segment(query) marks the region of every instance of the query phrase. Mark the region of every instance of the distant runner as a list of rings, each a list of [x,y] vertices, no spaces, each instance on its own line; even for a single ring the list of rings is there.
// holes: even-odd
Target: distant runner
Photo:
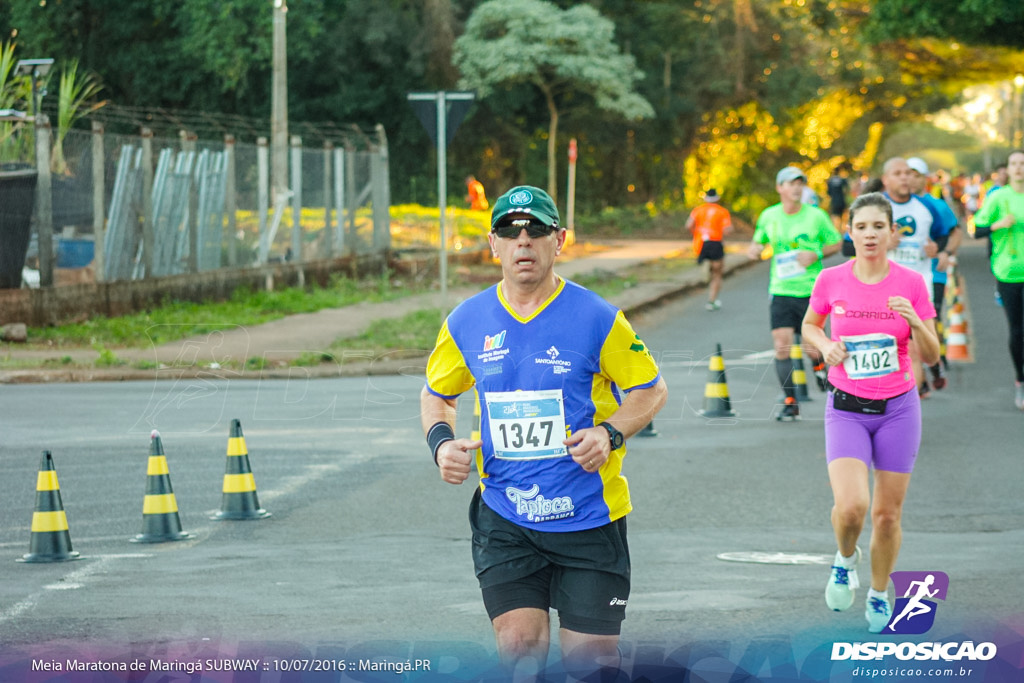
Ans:
[[[704,307],[710,311],[720,310],[722,304],[719,298],[723,274],[724,256],[723,236],[731,232],[733,228],[729,211],[718,204],[720,196],[713,187],[704,196],[704,203],[695,208],[690,215],[684,227],[693,233],[693,252],[698,255],[698,265],[708,260],[709,268],[709,281],[708,300]]]
[[[748,249],[748,258],[758,260],[765,244],[770,246],[773,252],[769,286],[770,300],[770,320],[777,376],[785,394],[784,403],[775,418],[779,421],[793,421],[801,419],[792,376],[790,353],[796,331],[800,328],[817,275],[821,272],[823,258],[839,251],[841,239],[827,214],[819,208],[801,203],[807,178],[799,168],[788,166],[777,173],[776,185],[781,201],[762,212],[757,221],[753,239]],[[804,354],[811,358],[819,388],[825,389],[824,365],[821,355],[816,348],[805,344]]]
[[[1024,150],[1017,150],[1010,154],[1007,165],[1008,185],[989,196],[975,216],[975,238],[991,237],[992,248],[991,265],[1009,327],[1009,348],[1015,376],[1015,407],[1024,411]]]

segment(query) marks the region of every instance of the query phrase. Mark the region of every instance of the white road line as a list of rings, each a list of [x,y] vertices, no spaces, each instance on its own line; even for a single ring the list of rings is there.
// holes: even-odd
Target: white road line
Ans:
[[[76,569],[63,576],[59,583],[53,583],[43,586],[42,590],[27,597],[21,601],[0,612],[0,625],[8,622],[31,610],[45,594],[45,592],[57,589],[72,589],[81,587],[86,579],[95,574],[104,572],[110,562],[116,559],[137,558],[145,558],[152,557],[152,554],[138,553],[125,553],[123,554],[111,554],[88,556],[82,558],[82,564],[76,564]]]

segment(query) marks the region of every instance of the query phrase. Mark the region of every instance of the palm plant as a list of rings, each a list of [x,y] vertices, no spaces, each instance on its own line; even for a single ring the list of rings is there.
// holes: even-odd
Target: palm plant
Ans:
[[[17,105],[28,102],[31,87],[26,77],[18,77],[13,73],[16,61],[14,56],[15,46],[14,42],[2,42],[0,46],[0,110],[17,109]],[[0,122],[0,162],[11,161],[31,161],[32,137],[24,134],[15,135],[24,125],[21,121],[8,120]]]
[[[90,74],[80,76],[78,72],[78,60],[72,60],[68,66],[61,71],[58,99],[57,129],[51,159],[51,171],[56,174],[69,175],[69,169],[64,156],[63,142],[68,132],[76,121],[104,106],[106,102],[92,100],[103,89],[96,77]]]

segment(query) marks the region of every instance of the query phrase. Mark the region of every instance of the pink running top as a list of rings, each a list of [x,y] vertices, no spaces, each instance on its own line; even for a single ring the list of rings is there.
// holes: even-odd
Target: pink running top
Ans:
[[[831,340],[844,340],[850,357],[844,363],[830,368],[828,377],[832,385],[841,390],[866,399],[882,399],[898,395],[916,387],[908,351],[911,328],[903,317],[888,307],[889,296],[901,296],[909,300],[918,316],[924,321],[936,317],[936,311],[929,298],[925,282],[920,274],[893,262],[889,262],[890,273],[877,284],[862,283],[853,273],[854,259],[837,266],[824,269],[817,279],[810,300],[810,306],[816,313],[830,317]]]

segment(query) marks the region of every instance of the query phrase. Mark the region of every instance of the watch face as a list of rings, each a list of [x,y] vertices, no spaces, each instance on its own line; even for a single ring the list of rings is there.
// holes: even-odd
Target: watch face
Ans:
[[[621,432],[620,432],[611,425],[607,423],[601,423],[601,426],[605,428],[609,435],[612,450],[616,450],[622,446],[624,442],[624,438]]]

